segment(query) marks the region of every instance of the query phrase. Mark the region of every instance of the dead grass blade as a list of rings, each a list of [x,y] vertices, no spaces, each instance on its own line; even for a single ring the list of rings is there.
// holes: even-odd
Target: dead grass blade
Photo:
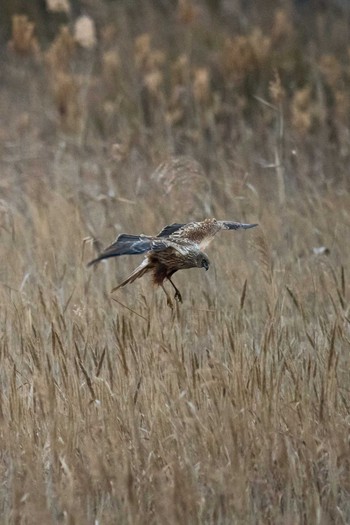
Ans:
[[[122,303],[118,300],[116,298],[112,297],[112,300],[119,304],[119,305],[123,307],[132,313],[143,319],[147,322],[148,322],[148,319],[141,314],[132,309],[126,305]]]

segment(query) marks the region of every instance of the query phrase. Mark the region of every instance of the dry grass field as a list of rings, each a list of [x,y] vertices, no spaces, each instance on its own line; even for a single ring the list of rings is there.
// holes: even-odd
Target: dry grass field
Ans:
[[[78,35],[76,3],[47,2],[47,11],[25,9],[20,2],[7,3],[8,26],[3,25],[0,96],[0,257],[0,524],[286,524],[350,524],[350,211],[349,178],[350,144],[349,49],[344,43],[346,20],[340,4],[315,9],[289,2],[265,2],[266,13],[238,2],[173,2],[118,3],[82,1],[88,17]],[[121,232],[155,234],[166,224],[212,217],[260,223],[258,228],[244,232],[221,232],[206,251],[211,261],[210,271],[191,270],[174,275],[185,301],[171,310],[161,289],[154,289],[146,277],[111,295],[110,290],[140,262],[137,256],[110,260],[90,269],[85,264]]]

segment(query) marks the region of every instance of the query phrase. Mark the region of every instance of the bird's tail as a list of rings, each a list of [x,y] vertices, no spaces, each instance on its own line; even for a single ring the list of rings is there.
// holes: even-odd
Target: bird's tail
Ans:
[[[151,268],[147,259],[144,259],[142,263],[129,275],[130,276],[117,286],[110,291],[113,292],[126,285],[127,284],[132,283],[137,279],[141,277],[147,273]]]

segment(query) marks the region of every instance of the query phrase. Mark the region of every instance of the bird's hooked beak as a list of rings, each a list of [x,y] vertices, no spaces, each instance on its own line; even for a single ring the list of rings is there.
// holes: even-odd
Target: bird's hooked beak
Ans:
[[[203,269],[204,267],[207,272],[209,268],[209,264],[208,261],[204,260],[203,259],[202,265]]]
[[[258,224],[247,224],[235,222],[227,221],[223,221],[224,227],[227,229],[231,230],[244,229],[249,229],[258,226]]]

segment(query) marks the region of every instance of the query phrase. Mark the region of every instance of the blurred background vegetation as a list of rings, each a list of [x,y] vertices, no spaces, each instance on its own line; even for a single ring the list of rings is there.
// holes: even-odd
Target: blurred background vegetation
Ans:
[[[215,185],[214,172],[235,169],[235,178],[250,177],[256,185],[262,177],[268,194],[274,195],[274,185],[281,200],[282,182],[290,191],[304,185],[306,177],[319,185],[348,180],[350,95],[349,84],[349,3],[345,1],[217,1],[164,0],[160,1],[52,0],[27,2],[23,0],[3,1],[0,25],[2,82],[0,103],[2,114],[1,135],[3,148],[13,140],[32,140],[32,148],[38,140],[45,138],[46,148],[59,137],[84,149],[91,147],[96,154],[103,146],[105,158],[119,165],[131,158],[142,158],[150,170],[171,155],[190,155],[199,161]],[[278,167],[284,170],[276,178],[264,176],[278,171]]]

